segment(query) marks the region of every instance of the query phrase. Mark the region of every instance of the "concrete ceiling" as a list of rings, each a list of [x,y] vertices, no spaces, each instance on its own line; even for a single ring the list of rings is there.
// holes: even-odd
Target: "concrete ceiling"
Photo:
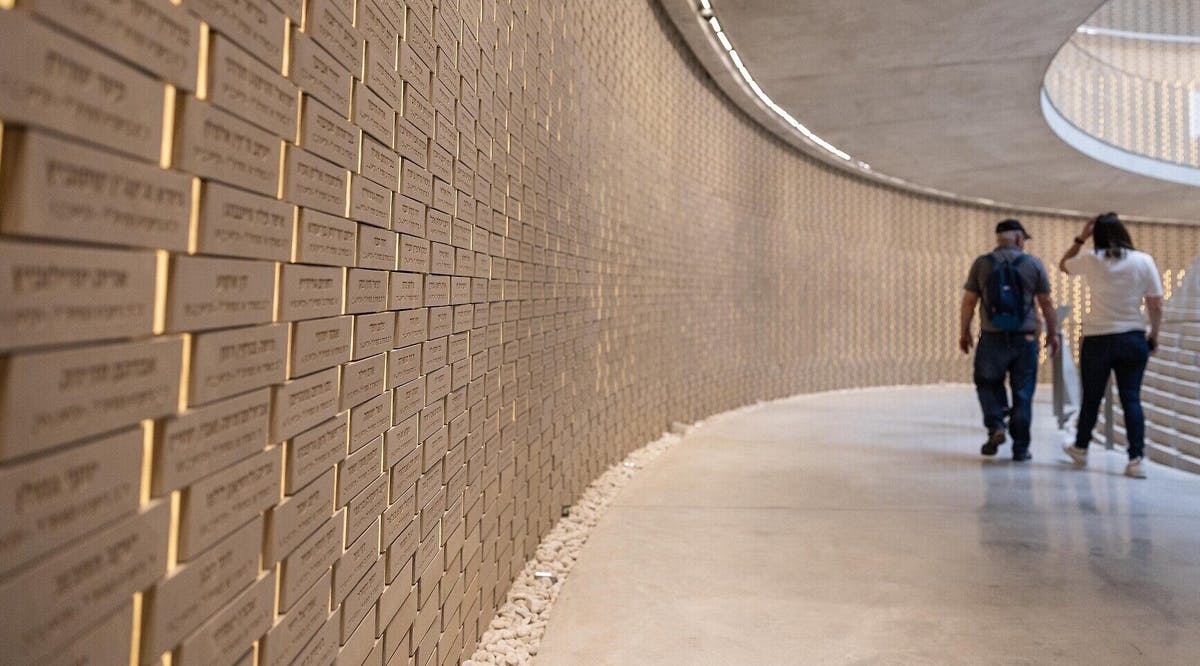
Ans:
[[[1059,48],[1101,4],[1103,0],[1008,0],[1004,2],[952,0],[712,0],[717,17],[752,75],[772,99],[821,137],[882,174],[961,197],[1026,208],[1090,213],[1116,210],[1127,216],[1200,223],[1200,189],[1132,174],[1088,158],[1059,139],[1046,124],[1038,102],[1045,71]],[[778,134],[797,144],[797,136],[764,108],[737,77],[696,12],[696,0],[660,0],[705,68],[736,103]]]

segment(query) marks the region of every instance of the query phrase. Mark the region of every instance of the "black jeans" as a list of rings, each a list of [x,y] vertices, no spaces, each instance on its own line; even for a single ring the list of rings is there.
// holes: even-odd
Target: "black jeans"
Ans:
[[[1080,352],[1080,369],[1082,396],[1075,447],[1086,448],[1091,439],[1110,372],[1115,374],[1128,442],[1128,454],[1130,459],[1142,457],[1144,445],[1144,416],[1140,401],[1140,392],[1145,368],[1149,358],[1149,346],[1143,330],[1117,334],[1084,336]]]

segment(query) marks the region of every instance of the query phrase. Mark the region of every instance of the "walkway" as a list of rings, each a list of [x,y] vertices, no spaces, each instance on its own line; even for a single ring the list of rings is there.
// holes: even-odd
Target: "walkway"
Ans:
[[[598,526],[557,602],[536,665],[542,666],[665,664],[1186,664],[1200,660],[1200,478],[1152,464],[1146,481],[1123,478],[1123,455],[1093,449],[1089,469],[1077,472],[1062,462],[1045,389],[1037,406],[1033,463],[1014,464],[1004,456],[987,461],[976,454],[983,437],[971,388],[964,385],[869,390],[805,396],[711,419],[633,479]]]

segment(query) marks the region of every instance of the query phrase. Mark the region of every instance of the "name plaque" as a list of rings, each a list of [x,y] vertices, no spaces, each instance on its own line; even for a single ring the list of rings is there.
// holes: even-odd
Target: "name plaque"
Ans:
[[[435,338],[448,336],[454,332],[454,309],[449,306],[430,307],[430,337]]]
[[[360,227],[358,237],[357,265],[362,268],[385,270],[392,270],[396,269],[398,242],[399,238],[397,233],[383,229],[364,225]]]
[[[338,511],[332,518],[320,527],[290,554],[283,559],[280,573],[279,596],[279,612],[287,612],[292,606],[314,582],[321,580],[342,552],[342,529],[344,521],[344,511]]]
[[[393,197],[393,230],[410,236],[423,237],[426,232],[426,206],[422,203],[396,193]]]
[[[430,403],[439,400],[450,393],[452,381],[452,370],[450,365],[442,365],[427,374],[426,379],[426,401]]]
[[[464,305],[471,302],[471,278],[463,276],[456,276],[451,279],[451,305]]]
[[[424,280],[425,306],[445,306],[449,305],[450,299],[450,291],[451,277],[443,275],[425,275]],[[441,337],[434,335],[430,337]]]
[[[171,264],[166,321],[167,330],[173,332],[194,331],[270,322],[273,316],[276,263],[241,259],[222,259],[197,256],[176,255],[171,258]]]
[[[226,38],[218,35],[210,40],[211,67],[208,92],[211,102],[290,142],[296,139],[298,94],[296,85],[279,74],[278,67],[272,68],[258,60]]]
[[[347,362],[351,358],[353,316],[340,316],[329,318],[300,321],[292,324],[292,338],[290,376],[294,377],[306,375]]]
[[[153,165],[90,148],[35,131],[12,131],[5,129],[3,145],[3,185],[5,195],[0,205],[0,228],[11,234],[111,243],[116,239],[131,245],[180,251],[186,251],[188,246],[188,223],[192,202],[191,177],[186,174],[163,170]]]
[[[423,167],[428,166],[429,142],[428,136],[405,118],[398,118],[396,125],[396,149],[403,158]]]
[[[340,266],[353,266],[355,262],[358,224],[350,220],[307,208],[301,208],[296,228],[296,246],[295,261],[304,263]]]
[[[172,336],[141,342],[86,346],[60,351],[11,355],[0,370],[0,460],[9,460],[88,436],[104,433],[147,419],[174,413],[178,405],[183,346],[183,338]]]
[[[294,83],[304,90],[306,95],[312,95],[331,108],[344,118],[349,116],[351,95],[352,73],[340,64],[324,49],[298,29],[292,29],[292,53],[289,76]]]
[[[451,181],[453,174],[454,157],[451,152],[446,148],[439,144],[434,143],[430,150],[430,160],[429,169],[434,176],[440,178],[445,181]]]
[[[454,248],[447,244],[432,242],[430,250],[430,272],[448,276],[454,273]],[[446,303],[440,304],[449,304],[449,278],[447,278]]]
[[[189,0],[186,7],[220,33],[224,34],[273,68],[280,68],[282,64],[286,21],[283,13],[264,0]]]
[[[399,190],[399,154],[374,139],[364,136],[362,142],[362,153],[360,163],[360,169],[363,176],[393,191]]]
[[[200,176],[251,190],[272,197],[277,194],[279,179],[279,159],[283,144],[279,138],[207,102],[190,97],[181,97],[177,102],[177,136],[175,141],[173,162],[183,170]]]
[[[362,71],[362,58],[363,38],[352,25],[351,18],[337,6],[336,0],[310,0],[306,23],[306,28],[310,36],[345,67],[355,74]]]
[[[384,392],[386,378],[385,373],[386,355],[381,353],[361,360],[348,363],[343,366],[341,405],[342,409],[348,409]]]
[[[60,343],[149,335],[153,330],[156,260],[152,252],[87,249],[0,240],[0,264],[6,268],[0,275],[0,350]]]
[[[305,94],[300,129],[300,147],[324,158],[345,169],[356,170],[358,162],[359,130],[338,112]]]
[[[455,209],[455,203],[456,197],[454,188],[448,183],[438,178],[433,178],[433,199],[432,206],[448,213],[453,214]]]
[[[310,266],[295,264],[283,264],[281,272],[279,294],[279,321],[288,321],[335,316],[342,314],[344,272],[342,268]]]
[[[281,261],[287,261],[291,258],[292,240],[296,208],[289,203],[214,182],[204,182],[200,204],[197,238],[197,249],[202,253]]]
[[[392,191],[368,179],[356,174],[351,174],[350,217],[354,219],[382,229],[389,229],[391,222],[391,215],[390,206],[392,198]],[[393,269],[394,265],[388,265],[386,269]]]
[[[393,109],[399,108],[402,98],[402,79],[394,64],[395,60],[395,50],[390,54],[376,41],[368,38],[366,42],[365,59],[365,83]]]
[[[353,587],[377,560],[378,526],[362,535],[347,547],[333,567],[333,588],[332,605],[337,606],[348,596]]]
[[[386,475],[381,474],[347,504],[347,517],[345,539],[356,539],[366,531],[380,517],[387,505],[388,484]],[[374,591],[376,598],[383,581],[378,581],[380,583]]]
[[[421,345],[417,344],[393,350],[388,353],[388,369],[387,388],[393,388],[413,380],[420,376],[420,351]]]
[[[342,216],[346,215],[347,199],[347,170],[305,150],[289,145],[287,151],[284,174],[284,199],[301,206],[311,208],[333,215]]]
[[[282,382],[285,378],[288,330],[286,324],[268,325],[198,334],[192,337],[191,360],[188,389],[188,405],[194,406],[262,387]]]
[[[263,524],[261,517],[256,517],[194,560],[178,567],[167,577],[158,583],[147,596],[141,635],[141,663],[148,663],[170,649],[256,579]]]
[[[381,311],[386,309],[387,299],[388,271],[352,268],[347,271],[346,302],[346,312],[355,314]]]
[[[474,307],[471,305],[463,305],[454,307],[453,322],[453,332],[457,334],[462,334],[472,329],[473,320],[473,313]]]
[[[196,86],[200,22],[177,5],[139,2],[113,2],[106,0],[30,0],[21,4],[36,14],[143,67],[183,90],[193,90]]]
[[[357,315],[355,323],[353,359],[357,360],[385,352],[392,349],[395,332],[395,325],[396,321],[394,313],[385,311],[372,314]]]
[[[0,12],[0,61],[5,62],[5,75],[0,81],[0,116],[6,123],[25,124],[56,130],[149,162],[157,164],[162,146],[164,90],[160,82],[108,55],[45,26],[24,12]]]
[[[389,146],[393,145],[393,133],[396,112],[386,101],[368,87],[360,83],[355,83],[353,110],[353,122],[364,130],[363,131]]]
[[[354,453],[348,456],[338,464],[336,506],[340,508],[344,506],[382,472],[381,461],[383,437],[380,436]]]
[[[401,168],[402,179],[401,188],[401,193],[405,196],[428,205],[432,203],[433,197],[433,179],[431,174],[426,170],[404,159]]]
[[[348,429],[348,410],[304,432],[298,435],[286,443],[285,492],[292,495],[297,489],[317,477],[346,456]]]
[[[433,23],[433,11],[432,4],[420,0],[416,2],[409,2],[409,8],[410,16],[416,15],[417,21],[409,20],[405,36],[405,42],[410,47],[415,55],[431,68],[435,64],[436,48],[432,35]]]
[[[271,563],[278,561],[289,555],[307,538],[330,519],[333,511],[334,489],[334,472],[331,466],[325,473],[272,508],[267,514],[267,537],[265,541],[264,562]]]
[[[419,458],[416,453],[419,442],[418,435],[419,415],[414,415],[389,429],[385,434],[385,469],[392,469],[392,496],[398,495],[396,491],[405,489],[415,482],[420,473]],[[414,507],[410,506],[410,516]]]
[[[299,379],[294,379],[273,387],[273,408],[271,422],[272,441],[288,439],[328,419],[338,413],[339,377],[337,368],[331,368]]]
[[[435,112],[431,103],[413,86],[406,86],[403,101],[403,119],[412,125],[414,129],[427,137],[433,136],[435,128]]]
[[[141,428],[134,428],[28,462],[6,467],[0,472],[0,506],[6,515],[0,531],[0,575],[4,575],[35,558],[71,542],[119,518],[136,512],[139,500],[143,434]]]
[[[0,645],[5,645],[5,659],[15,663],[42,663],[79,633],[128,604],[133,593],[146,589],[166,571],[170,508],[167,502],[156,502],[141,513],[89,538],[81,540],[45,559],[0,586],[1,598],[20,601],[20,612],[9,613],[0,625]]]
[[[423,274],[404,272],[391,272],[389,280],[390,284],[388,306],[388,310],[403,310],[421,307],[423,302]]]
[[[428,98],[432,90],[432,72],[430,68],[407,42],[402,42],[399,55],[398,70],[405,83],[405,87],[414,87],[416,92]]]
[[[263,573],[251,587],[243,592],[220,612],[184,641],[176,653],[178,662],[183,666],[205,666],[217,663],[224,657],[252,648],[253,643],[272,626],[275,597],[275,575],[269,571]]]
[[[428,211],[427,231],[426,238],[433,242],[442,243],[450,243],[452,230],[453,220],[450,214],[431,207]]]
[[[376,437],[383,434],[390,427],[391,393],[386,392],[350,409],[350,430],[349,451],[356,451],[367,444]]]
[[[367,569],[358,579],[342,603],[341,638],[344,644],[338,659],[345,659],[345,663],[362,663],[366,660],[374,644],[375,626],[377,622],[375,603],[383,586],[384,580],[384,561],[377,554]],[[378,513],[373,518],[378,519]]]
[[[428,324],[428,312],[424,309],[414,309],[396,313],[396,328],[395,347],[401,347],[424,342],[427,336]]]
[[[282,447],[273,447],[194,483],[185,490],[181,507],[178,546],[178,556],[181,561],[192,559],[234,530],[278,502],[280,495],[280,477],[282,466]]]
[[[331,572],[326,572],[276,623],[267,634],[260,646],[261,650],[260,661],[265,666],[289,666],[298,655],[305,643],[311,639],[329,618],[328,601],[331,590]]]
[[[403,271],[423,273],[428,272],[429,268],[430,249],[428,240],[401,233],[400,241],[398,263],[399,270]]]
[[[397,425],[414,415],[418,414],[425,403],[425,382],[423,377],[404,384],[393,390],[393,425]]]
[[[269,418],[271,403],[268,389],[262,388],[256,391],[211,404],[202,408],[189,410],[177,416],[165,419],[156,434],[152,491],[155,496],[189,485],[193,482],[262,450],[267,444]]]

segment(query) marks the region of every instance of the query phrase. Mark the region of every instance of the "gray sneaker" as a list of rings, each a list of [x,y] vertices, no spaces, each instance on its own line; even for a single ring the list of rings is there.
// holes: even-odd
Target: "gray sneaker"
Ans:
[[[1075,447],[1073,443],[1067,442],[1062,448],[1065,454],[1072,460],[1075,465],[1080,466],[1086,465],[1087,459],[1087,449],[1082,449]]]
[[[1143,463],[1143,457],[1139,457],[1130,460],[1125,469],[1124,474],[1125,476],[1133,478],[1143,479],[1147,478]]]

